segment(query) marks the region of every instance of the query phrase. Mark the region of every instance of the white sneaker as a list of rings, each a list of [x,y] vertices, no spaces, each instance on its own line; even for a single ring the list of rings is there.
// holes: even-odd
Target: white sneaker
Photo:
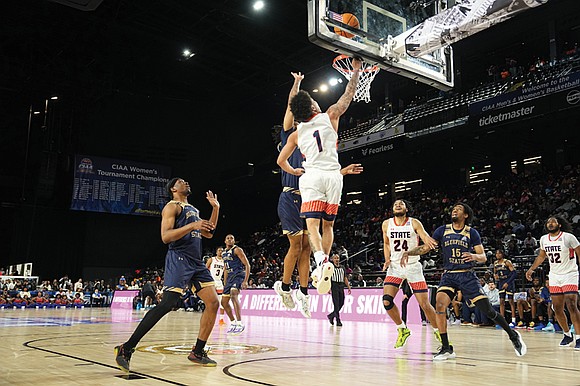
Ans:
[[[235,333],[237,326],[237,322],[231,322],[227,331],[226,332],[227,334],[231,334]]]
[[[280,297],[282,302],[287,309],[292,310],[296,307],[295,303],[292,297],[291,291],[284,291],[282,288],[282,282],[280,281],[276,281],[273,286],[273,287],[275,291]]]
[[[313,270],[311,274],[312,284],[316,289],[318,286],[319,277],[321,277],[320,269],[320,265]]]
[[[245,325],[241,322],[238,322],[233,333],[234,335],[238,335],[242,333],[245,329]]]
[[[305,295],[298,289],[295,294],[296,300],[298,301],[299,309],[302,314],[305,318],[311,318],[310,305],[310,297],[309,295]]]
[[[334,272],[334,264],[327,262],[320,265],[318,269],[320,273],[318,280],[317,290],[319,294],[326,294],[330,291],[331,285],[331,278]]]

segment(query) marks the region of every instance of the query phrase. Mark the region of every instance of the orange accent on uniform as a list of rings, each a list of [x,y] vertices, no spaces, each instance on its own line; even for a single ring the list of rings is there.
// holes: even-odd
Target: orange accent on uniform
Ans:
[[[421,281],[421,282],[410,283],[410,287],[411,287],[413,291],[420,291],[427,290],[428,288],[427,284],[425,281]]]
[[[384,283],[400,285],[402,283],[403,279],[398,277],[388,276],[387,276],[384,281]]]
[[[327,206],[325,212],[328,214],[332,215],[336,215],[338,211],[339,205],[337,204],[327,204]]]
[[[577,293],[578,291],[578,285],[575,285],[571,284],[569,285],[565,285],[561,287],[562,291],[562,292],[567,293],[572,292]]]
[[[396,217],[393,217],[393,222],[395,225],[396,226],[404,226],[407,222],[408,221],[408,217],[405,217],[405,219],[401,225],[397,224]]]
[[[328,204],[326,202],[318,200],[314,200],[316,201],[303,202],[301,205],[301,212],[305,213],[306,212],[323,212],[325,211]]]
[[[561,230],[557,237],[553,240],[551,238],[551,236],[548,232],[548,240],[550,241],[557,241],[563,234],[563,233]]]
[[[562,287],[554,286],[549,286],[549,290],[550,294],[562,294],[563,292]]]

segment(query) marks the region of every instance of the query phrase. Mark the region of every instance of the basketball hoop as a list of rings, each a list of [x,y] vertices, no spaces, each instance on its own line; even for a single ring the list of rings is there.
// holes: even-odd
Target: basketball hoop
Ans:
[[[376,65],[367,64],[363,60],[359,75],[359,79],[353,99],[355,101],[364,101],[369,104],[370,100],[370,86],[380,68]],[[351,79],[353,72],[353,68],[352,64],[353,58],[347,55],[340,55],[333,60],[333,67],[343,75],[347,80]]]

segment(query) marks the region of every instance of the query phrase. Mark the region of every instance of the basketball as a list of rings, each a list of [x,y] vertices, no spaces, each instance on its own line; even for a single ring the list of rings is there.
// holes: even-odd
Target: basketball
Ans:
[[[355,28],[359,28],[360,26],[359,21],[353,14],[349,13],[346,13],[342,14],[342,23],[352,27]],[[334,27],[334,32],[339,35],[350,39],[354,37],[354,34],[344,31],[337,27]]]

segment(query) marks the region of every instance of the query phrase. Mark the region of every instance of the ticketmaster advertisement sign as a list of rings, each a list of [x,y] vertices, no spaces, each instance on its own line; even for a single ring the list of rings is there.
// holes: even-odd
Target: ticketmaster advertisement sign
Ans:
[[[340,312],[341,320],[346,321],[358,321],[381,322],[390,320],[382,303],[383,290],[381,286],[374,288],[353,288],[351,295],[345,294],[345,303]],[[298,305],[292,310],[288,310],[281,302],[279,297],[274,290],[265,290],[250,289],[242,291],[239,297],[243,315],[254,315],[293,318],[304,318],[298,309]],[[332,298],[330,294],[320,295],[313,289],[309,290],[311,318],[316,319],[326,319],[328,314],[333,311]],[[408,323],[413,324],[421,323],[419,308],[414,296],[408,302]],[[400,308],[402,297],[400,291],[395,298],[395,302]]]
[[[505,108],[511,105],[517,104],[568,90],[577,89],[580,87],[580,72],[576,72],[571,74],[529,86],[523,86],[514,91],[475,103],[469,105],[469,112],[470,116],[475,116],[485,114],[490,111]],[[523,111],[519,114],[525,114]]]
[[[470,115],[469,121],[478,128],[482,128],[512,123],[533,117],[580,106],[580,87],[572,89],[569,89],[527,101],[514,104],[510,104],[503,108],[499,109],[490,109],[485,113],[477,115]]]

